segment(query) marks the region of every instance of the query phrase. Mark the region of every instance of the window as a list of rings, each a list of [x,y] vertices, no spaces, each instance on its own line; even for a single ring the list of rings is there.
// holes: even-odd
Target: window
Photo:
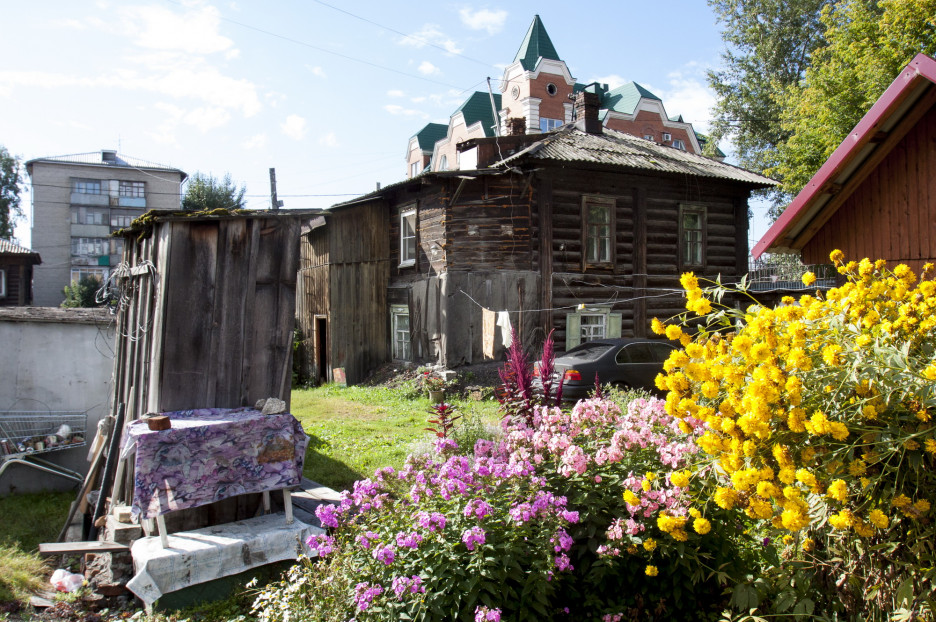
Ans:
[[[391,323],[392,355],[394,359],[403,360],[411,360],[411,345],[410,332],[409,311],[407,306],[403,305],[391,305]]]
[[[101,195],[101,180],[79,179],[75,179],[73,185],[73,192],[85,194],[90,194]]]
[[[586,307],[582,305],[579,310],[566,316],[566,352],[582,343],[607,338],[616,338],[621,336],[622,314],[618,313],[611,313],[611,305],[599,305]]]
[[[654,139],[655,139],[653,134],[646,134],[642,137],[645,139],[650,141],[654,141]]]
[[[71,268],[71,279],[72,283],[77,282],[86,277],[90,277],[102,283],[106,280],[109,271],[105,268],[81,267],[83,268]]]
[[[540,119],[540,132],[548,132],[556,129],[563,125],[563,121],[559,119],[546,118],[542,117]]]
[[[446,155],[442,155],[439,165],[438,170],[440,171],[444,171],[448,170],[448,166],[447,157]]]
[[[662,136],[662,140],[665,142],[672,140],[672,137],[670,133],[663,133]]]
[[[692,205],[680,205],[679,233],[680,247],[680,262],[682,267],[705,267],[705,228],[706,212],[704,206]]]
[[[557,86],[553,83],[548,83],[545,88],[546,91],[548,95],[552,96],[556,95],[558,91]]]
[[[126,181],[119,181],[119,196],[121,197],[144,198],[144,182]]]
[[[412,162],[410,166],[410,178],[416,177],[419,173],[419,162]]]
[[[110,255],[122,255],[123,251],[124,244],[124,240],[121,238],[110,238]]]
[[[4,298],[7,294],[6,277],[6,271],[0,268],[0,298]]]
[[[111,213],[111,227],[120,228],[126,228],[130,226],[134,218],[132,214],[127,214]]]
[[[73,237],[71,240],[71,252],[72,256],[80,257],[103,256],[109,254],[110,242],[109,238],[95,238]]]
[[[107,225],[108,213],[108,208],[81,207],[72,207],[72,223],[83,225]]]
[[[584,261],[584,265],[609,264],[613,261],[614,200],[595,196],[584,196],[583,201],[583,208]]]
[[[400,218],[400,266],[411,266],[415,264],[417,243],[416,236],[416,208],[402,211]]]
[[[672,143],[673,147],[681,150],[685,150],[686,149],[684,140],[678,139],[674,139]]]

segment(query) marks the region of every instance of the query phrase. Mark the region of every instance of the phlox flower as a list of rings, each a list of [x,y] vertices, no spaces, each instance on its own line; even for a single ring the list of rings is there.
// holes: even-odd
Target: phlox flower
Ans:
[[[473,551],[477,544],[484,544],[486,540],[485,530],[478,526],[474,526],[463,532],[461,539],[469,551]]]
[[[309,537],[306,542],[309,549],[316,552],[319,557],[327,556],[335,550],[335,541],[333,537],[323,534],[321,535],[314,535]]]
[[[501,609],[497,608],[489,608],[485,606],[478,606],[475,611],[475,622],[500,622],[501,618]]]
[[[370,606],[374,598],[383,592],[383,587],[379,584],[372,584],[365,582],[360,582],[355,587],[355,599],[357,607],[361,611],[367,610]]]
[[[379,546],[375,548],[372,554],[373,558],[384,563],[386,565],[391,565],[395,558],[395,554],[394,549],[389,545],[384,546]]]

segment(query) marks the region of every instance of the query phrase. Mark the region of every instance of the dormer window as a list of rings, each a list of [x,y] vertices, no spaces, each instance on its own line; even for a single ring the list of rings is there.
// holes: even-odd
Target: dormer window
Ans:
[[[412,178],[418,175],[419,171],[419,162],[412,162],[410,166],[410,177]]]
[[[674,139],[672,145],[673,147],[682,150],[686,150],[686,147],[684,141],[680,139]]]
[[[444,171],[448,170],[448,167],[447,156],[443,154],[440,160],[438,170],[440,171]]]
[[[645,139],[649,141],[654,141],[654,135],[652,134],[646,134],[642,137]]]
[[[663,132],[662,137],[663,142],[668,142],[672,140],[672,137],[670,133],[664,133]]]

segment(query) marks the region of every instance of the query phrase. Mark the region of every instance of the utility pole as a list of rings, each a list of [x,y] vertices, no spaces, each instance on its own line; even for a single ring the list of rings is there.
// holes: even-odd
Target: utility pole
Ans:
[[[279,201],[277,198],[276,179],[275,168],[271,167],[269,170],[270,177],[271,191],[271,202],[272,210],[276,211],[284,205],[283,201]]]

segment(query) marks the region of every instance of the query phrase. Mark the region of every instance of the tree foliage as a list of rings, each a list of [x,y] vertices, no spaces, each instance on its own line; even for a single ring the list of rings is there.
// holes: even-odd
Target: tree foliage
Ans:
[[[93,276],[84,276],[79,281],[71,283],[64,288],[65,299],[60,306],[64,308],[77,308],[82,307],[86,308],[102,306],[103,303],[98,301],[96,297],[97,293],[101,286],[101,281]]]
[[[791,193],[798,192],[831,154],[903,69],[919,53],[933,55],[936,50],[936,0],[882,0],[874,2],[852,0],[839,2],[824,9],[820,18],[825,31],[826,44],[816,51],[801,83],[789,86],[781,99],[781,127],[790,138],[778,146],[776,164],[767,171],[782,180],[784,190]]]
[[[0,239],[13,239],[15,221],[23,214],[20,205],[20,186],[21,177],[18,158],[11,155],[4,146],[0,145]]]
[[[708,80],[717,97],[710,145],[714,148],[721,139],[729,138],[733,141],[740,165],[753,170],[764,171],[772,164],[775,149],[789,138],[789,131],[780,126],[781,96],[787,87],[798,83],[809,64],[813,51],[821,44],[823,28],[819,20],[822,8],[830,4],[830,0],[708,0],[719,22],[723,24],[722,37],[726,44],[722,69],[708,72]]]
[[[196,173],[190,179],[181,206],[183,210],[196,212],[220,209],[232,210],[245,208],[244,196],[246,191],[245,186],[238,187],[232,180],[230,174],[226,174],[223,179],[219,179],[210,174]]]

